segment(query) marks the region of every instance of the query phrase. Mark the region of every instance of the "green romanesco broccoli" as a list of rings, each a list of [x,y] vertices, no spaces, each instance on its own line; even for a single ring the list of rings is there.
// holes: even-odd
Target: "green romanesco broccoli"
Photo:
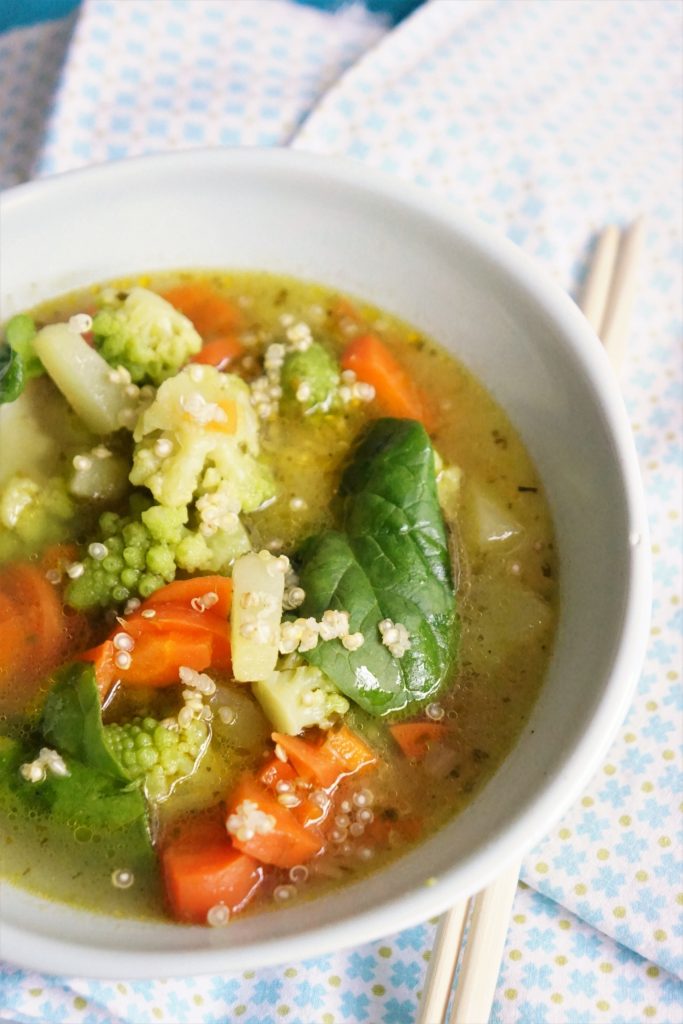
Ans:
[[[65,595],[66,603],[80,611],[113,607],[133,598],[145,599],[166,583],[173,581],[179,568],[188,571],[221,571],[250,544],[243,527],[228,533],[220,531],[207,539],[185,527],[188,515],[186,508],[154,505],[149,498],[138,493],[130,498],[130,513],[125,516],[109,511],[100,516],[98,533],[87,546],[86,553],[81,559],[82,571],[68,583]]]
[[[192,774],[208,746],[209,728],[202,719],[192,719],[187,725],[172,729],[150,717],[136,718],[123,724],[111,724],[104,727],[105,742],[110,751],[132,780],[143,779],[146,795],[151,800],[160,800],[169,795],[174,785]]]
[[[336,716],[346,714],[350,705],[329,677],[314,665],[301,667],[273,672],[266,680],[251,683],[253,692],[267,717],[277,731],[291,735],[295,735],[312,726],[330,729]]]
[[[124,517],[113,512],[104,512],[99,519],[99,534],[87,547],[87,553],[81,561],[83,572],[69,582],[65,596],[68,604],[78,610],[88,610],[98,607],[106,608],[123,602],[132,597],[146,598],[163,585],[175,578],[177,567],[175,548],[181,539],[186,513],[184,509],[164,509],[162,515],[155,515],[149,499],[135,494],[130,500],[130,514]]]
[[[128,370],[133,382],[158,384],[177,373],[202,346],[202,340],[191,321],[158,294],[141,287],[135,287],[120,301],[105,306],[94,316],[92,328],[95,346],[105,360],[113,366],[123,366]]]
[[[319,342],[313,342],[303,351],[288,352],[284,360],[281,376],[283,401],[290,404],[296,402],[305,409],[316,407],[327,408],[336,396],[340,380],[339,366],[333,356]]]
[[[77,513],[77,507],[68,492],[66,483],[61,477],[53,477],[45,482],[39,483],[27,475],[15,474],[4,485],[0,491],[0,561],[19,556],[31,550],[64,540],[70,536]]]
[[[162,384],[154,400],[139,419],[134,435],[136,443],[130,480],[134,485],[147,487],[161,506],[194,506],[199,533],[208,540],[221,529],[229,534],[239,528],[239,513],[253,511],[274,496],[274,483],[268,470],[259,460],[258,419],[251,404],[249,388],[239,376],[221,372],[211,366],[193,365]]]

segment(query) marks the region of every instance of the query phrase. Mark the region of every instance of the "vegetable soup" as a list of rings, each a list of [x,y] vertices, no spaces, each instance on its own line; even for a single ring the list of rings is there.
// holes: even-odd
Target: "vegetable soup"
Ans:
[[[224,927],[234,916],[315,896],[391,862],[460,812],[507,756],[530,713],[548,664],[557,615],[557,567],[550,514],[536,469],[503,411],[473,376],[435,342],[382,310],[317,285],[263,273],[190,272],[121,279],[60,298],[7,322],[0,354],[0,813],[3,876],[35,893],[104,913]]]

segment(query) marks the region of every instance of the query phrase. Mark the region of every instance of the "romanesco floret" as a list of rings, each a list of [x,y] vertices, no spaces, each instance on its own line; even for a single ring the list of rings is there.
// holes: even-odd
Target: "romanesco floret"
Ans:
[[[289,352],[286,356],[282,367],[281,382],[284,401],[289,403],[296,402],[304,408],[309,409],[318,406],[326,407],[330,404],[336,393],[340,379],[338,364],[331,354],[320,343],[314,342],[303,351]]]
[[[80,563],[83,571],[69,582],[65,596],[68,604],[78,610],[89,610],[98,607],[106,608],[122,603],[132,597],[146,598],[161,586],[175,578],[177,567],[175,549],[183,534],[183,525],[187,517],[186,510],[169,508],[158,509],[136,494],[131,500],[130,515],[122,516],[112,512],[104,512],[99,519],[99,534],[87,547],[87,553]]]
[[[253,511],[274,495],[272,475],[259,460],[258,420],[251,404],[249,389],[242,379],[209,366],[193,365],[162,384],[153,402],[139,419],[134,435],[136,443],[130,480],[133,484],[148,487],[160,505],[193,507],[198,530],[208,542],[220,531],[230,534],[239,530],[239,513]]]
[[[192,774],[208,746],[209,728],[202,719],[193,719],[185,726],[180,726],[176,729],[168,728],[151,717],[137,718],[123,724],[111,724],[104,727],[104,735],[107,746],[132,780],[143,779],[147,797],[152,800],[160,800],[169,795],[175,784]]]
[[[315,666],[302,666],[297,668],[273,672],[266,680],[251,683],[252,689],[265,714],[277,731],[292,735],[296,735],[312,725],[327,730],[333,725],[336,716],[345,714],[349,709],[349,703],[338,690],[330,678]]]
[[[34,549],[63,540],[69,535],[77,511],[74,503],[68,494],[66,482],[60,477],[54,477],[40,484],[30,477],[22,474],[16,474],[7,481],[0,492],[0,561],[21,554],[26,549]]]
[[[105,306],[94,318],[92,327],[95,346],[103,357],[113,366],[124,366],[135,383],[150,382],[157,385],[175,374],[202,347],[202,340],[191,321],[158,294],[137,286],[129,292],[123,301]]]

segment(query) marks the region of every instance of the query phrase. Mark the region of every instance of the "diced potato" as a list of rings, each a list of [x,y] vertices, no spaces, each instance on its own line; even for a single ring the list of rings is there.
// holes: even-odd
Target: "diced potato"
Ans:
[[[232,750],[238,750],[253,756],[260,754],[268,740],[272,731],[272,727],[248,688],[238,685],[219,685],[211,702],[211,707],[214,714],[212,725],[214,735],[226,741]]]
[[[259,553],[249,553],[236,560],[233,570],[233,599],[231,617],[232,660],[234,677],[240,682],[252,682],[266,679],[275,668],[278,656],[279,630],[283,607],[285,569],[279,559],[264,550]]]
[[[437,476],[437,495],[446,522],[456,522],[458,509],[461,499],[462,481],[462,470],[457,466],[449,466],[442,469]]]
[[[536,593],[515,579],[488,578],[475,581],[470,592],[470,602],[482,613],[477,615],[477,629],[471,632],[465,630],[463,636],[463,661],[470,664],[476,671],[485,673],[501,665],[516,648],[533,640],[540,641],[543,635],[551,630],[554,615],[549,604]]]
[[[122,426],[121,416],[131,405],[120,384],[111,380],[112,367],[77,333],[64,323],[49,325],[41,329],[36,336],[33,343],[36,352],[53,381],[88,428],[98,434],[104,435],[114,432]]]
[[[115,501],[123,497],[129,489],[128,474],[129,467],[126,459],[121,456],[111,456],[105,459],[91,458],[84,467],[74,468],[69,480],[68,486],[70,493],[77,497],[100,501]]]
[[[484,551],[496,546],[508,545],[517,540],[522,531],[521,525],[507,508],[482,484],[471,480],[465,489],[463,504],[463,524],[469,539],[479,550]]]

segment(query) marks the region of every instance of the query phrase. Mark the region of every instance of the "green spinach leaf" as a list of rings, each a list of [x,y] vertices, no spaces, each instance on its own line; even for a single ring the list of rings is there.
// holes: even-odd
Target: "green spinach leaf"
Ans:
[[[300,580],[307,597],[300,614],[319,617],[327,608],[349,611],[351,632],[362,631],[365,643],[356,651],[348,652],[338,640],[321,643],[304,657],[327,673],[343,693],[373,715],[413,711],[437,693],[446,681],[457,651],[458,631],[454,589],[446,530],[437,497],[433,449],[424,428],[414,420],[382,419],[369,426],[341,482],[343,532],[330,531],[308,540],[301,550]],[[397,660],[381,642],[378,623],[387,617],[406,626],[410,635],[410,649]]]
[[[67,754],[109,776],[120,781],[130,782],[129,777],[107,746],[104,736],[100,699],[95,680],[94,667],[90,664],[76,662],[63,669],[47,697],[44,705],[41,724],[41,730],[48,744],[63,754]]]
[[[0,736],[0,807],[7,813],[19,813],[23,818],[28,814],[48,825],[65,839],[78,839],[84,833],[126,850],[130,864],[142,865],[150,862],[153,856],[145,799],[140,789],[124,785],[112,778],[70,757],[64,758],[69,774],[63,778],[48,773],[44,781],[35,783],[24,780],[20,772],[20,764],[33,760],[37,752],[37,744],[31,745]]]
[[[0,346],[0,404],[7,404],[13,402],[23,391],[25,384],[25,376],[22,358],[8,344]]]

